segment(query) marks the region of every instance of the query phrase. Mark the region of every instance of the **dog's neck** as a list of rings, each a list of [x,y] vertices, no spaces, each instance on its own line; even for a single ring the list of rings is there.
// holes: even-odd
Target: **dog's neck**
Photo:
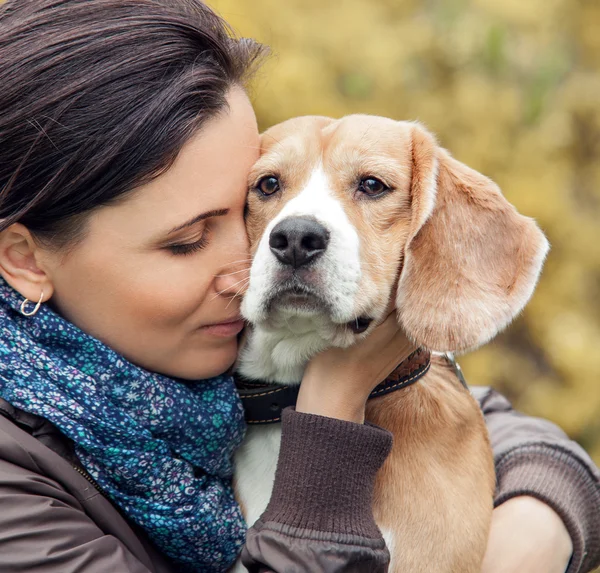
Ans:
[[[296,385],[300,383],[307,363],[314,356],[325,349],[335,345],[332,326],[326,320],[315,317],[293,317],[279,323],[266,325],[253,325],[248,328],[247,337],[239,358],[237,371],[246,378],[282,384]]]
[[[268,326],[264,325],[253,325],[247,329],[246,339],[240,355],[236,370],[245,378],[287,385],[297,385],[301,382],[306,365],[316,354],[331,347],[348,347],[356,341],[356,336],[351,333],[332,324],[328,318],[316,316],[306,317],[296,316]],[[417,348],[413,343],[406,338],[403,359]]]

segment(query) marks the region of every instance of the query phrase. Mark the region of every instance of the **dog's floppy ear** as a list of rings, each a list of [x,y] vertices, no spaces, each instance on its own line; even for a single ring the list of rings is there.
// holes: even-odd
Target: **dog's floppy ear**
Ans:
[[[548,242],[533,220],[523,216],[506,200],[495,183],[451,157],[448,152],[438,146],[432,135],[417,124],[412,124],[412,170],[411,193],[412,218],[396,300],[398,318],[408,335],[418,343],[439,351],[462,351],[482,345],[508,324],[522,309],[532,294],[548,249]]]

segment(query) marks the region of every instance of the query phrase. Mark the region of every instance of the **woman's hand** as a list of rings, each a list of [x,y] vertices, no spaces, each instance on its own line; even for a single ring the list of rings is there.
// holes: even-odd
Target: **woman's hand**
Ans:
[[[494,509],[488,545],[481,573],[565,573],[573,550],[570,537],[560,517],[547,505],[533,497],[521,496],[510,499]]]
[[[369,336],[347,349],[331,348],[321,353],[311,360],[305,371],[300,389],[296,407],[297,411],[362,423],[364,422],[365,405],[371,391],[391,373],[397,365],[416,349],[400,329],[393,311],[381,325],[377,326]]]

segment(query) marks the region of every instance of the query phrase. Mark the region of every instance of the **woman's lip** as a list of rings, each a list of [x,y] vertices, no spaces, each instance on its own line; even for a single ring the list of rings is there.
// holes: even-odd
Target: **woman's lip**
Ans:
[[[242,319],[235,319],[221,323],[216,323],[201,327],[202,331],[214,336],[225,337],[225,338],[237,336],[243,329],[245,325],[245,321]]]

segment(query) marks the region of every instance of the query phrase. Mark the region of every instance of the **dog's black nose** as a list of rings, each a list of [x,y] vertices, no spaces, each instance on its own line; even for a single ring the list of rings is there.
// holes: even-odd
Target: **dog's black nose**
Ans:
[[[297,268],[305,265],[315,260],[326,250],[329,240],[329,233],[325,227],[312,218],[299,216],[297,217],[288,217],[277,224],[271,232],[269,240],[270,249],[281,263]]]

